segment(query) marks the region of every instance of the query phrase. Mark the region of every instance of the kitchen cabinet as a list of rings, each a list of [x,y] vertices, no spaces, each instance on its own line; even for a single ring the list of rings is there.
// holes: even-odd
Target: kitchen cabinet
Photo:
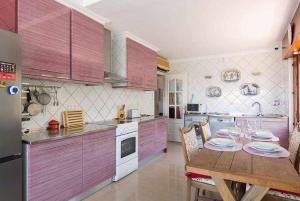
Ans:
[[[148,157],[153,153],[155,152],[155,146],[156,138],[155,140],[156,135],[155,134],[155,130],[156,126],[155,121],[151,121],[147,122],[143,122],[139,124],[138,141],[139,144],[138,149],[138,157],[139,161],[140,161]]]
[[[71,79],[77,81],[85,83],[103,83],[104,77],[104,26],[90,18],[72,9],[71,14]]]
[[[130,39],[126,39],[127,59],[127,76],[128,82],[127,87],[132,88],[143,88],[144,69],[143,52],[143,46],[136,42]]]
[[[277,118],[261,118],[261,128],[264,129],[270,130],[272,133],[280,139],[279,144],[287,149],[288,149],[289,145],[289,137],[288,122],[288,118],[283,119]]]
[[[157,54],[153,51],[146,47],[131,39],[127,38],[126,42],[127,48],[127,73],[128,85],[126,85],[130,88],[140,88],[146,90],[156,90],[157,86],[156,69],[156,60]]]
[[[114,176],[116,169],[116,148],[115,129],[109,130],[102,132],[92,134],[83,136],[83,189],[86,190],[91,188],[101,183]]]
[[[75,137],[67,139],[31,145],[29,145],[28,152],[28,200],[33,201],[40,201],[44,200],[51,201],[62,200],[68,200],[77,195],[82,191],[82,137]]]
[[[2,29],[13,32],[16,32],[17,26],[17,14],[16,16],[17,10],[17,0],[0,0],[0,29]]]
[[[167,126],[168,126],[166,118],[161,118],[151,121],[143,122],[139,123],[139,132],[138,149],[138,153],[139,161],[141,161],[161,151],[166,151],[167,147]]]
[[[18,2],[18,32],[22,40],[22,73],[24,77],[57,80],[70,80],[70,33],[70,8],[64,6],[53,0],[23,0]]]
[[[288,148],[289,144],[289,137],[288,122],[288,118],[265,118],[261,117],[251,118],[237,117],[235,121],[237,126],[241,126],[245,124],[244,122],[247,122],[250,126],[251,128],[258,129],[264,129],[269,130],[276,136],[280,139],[279,144],[285,148]]]
[[[110,129],[106,130],[93,132],[80,136],[67,138],[59,140],[55,140],[48,142],[43,142],[35,144],[25,144],[26,172],[26,196],[29,201],[58,201],[66,201],[77,196],[98,185],[111,178],[115,175],[116,163],[115,129]]]
[[[160,119],[156,120],[156,124],[155,137],[156,140],[155,145],[155,149],[156,151],[160,151],[166,149],[167,147],[168,124],[168,120],[165,118]]]
[[[128,82],[126,83],[115,83],[112,87],[123,87],[139,89],[148,90],[157,90],[157,77],[156,72],[157,66],[156,62],[157,58],[157,54],[156,51],[149,48],[125,35],[124,35],[114,37],[112,48],[112,71],[122,76],[127,78]]]

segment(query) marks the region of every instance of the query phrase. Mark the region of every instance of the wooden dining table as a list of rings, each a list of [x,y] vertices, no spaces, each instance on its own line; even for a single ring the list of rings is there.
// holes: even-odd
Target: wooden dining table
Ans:
[[[236,201],[236,200],[229,186],[229,182],[231,181],[243,183],[252,185],[251,186],[250,190],[245,193],[240,201],[260,201],[270,189],[275,189],[299,193],[300,191],[300,178],[289,158],[272,158],[259,156],[250,154],[242,150],[234,152],[216,151],[204,148],[191,155],[190,162],[186,167],[186,171],[211,176],[214,181],[219,192],[224,201]],[[249,140],[245,138],[240,138],[238,142],[245,144],[249,142]]]

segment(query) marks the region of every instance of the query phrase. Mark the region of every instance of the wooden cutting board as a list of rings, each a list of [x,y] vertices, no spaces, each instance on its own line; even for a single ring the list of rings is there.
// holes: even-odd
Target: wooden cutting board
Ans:
[[[74,127],[83,126],[85,124],[84,113],[82,110],[75,110],[71,111],[64,111],[63,114],[63,123],[64,127],[68,128],[70,127]]]

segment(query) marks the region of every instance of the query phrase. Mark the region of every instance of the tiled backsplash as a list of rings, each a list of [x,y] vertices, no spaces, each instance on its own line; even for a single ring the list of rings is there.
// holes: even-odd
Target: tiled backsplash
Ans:
[[[140,109],[142,114],[154,114],[154,92],[121,88],[112,88],[111,84],[107,84],[96,86],[89,86],[78,84],[63,83],[35,80],[22,80],[25,82],[32,84],[62,86],[58,91],[59,106],[53,106],[53,97],[50,104],[46,108],[45,112],[31,118],[31,120],[23,123],[23,128],[35,128],[46,127],[49,120],[56,119],[62,122],[62,111],[77,109],[83,109],[85,112],[85,117],[87,122],[96,121],[109,120],[115,118],[121,104],[125,104],[127,109],[135,108]]]
[[[263,51],[255,53],[243,54],[231,56],[198,59],[179,61],[175,61],[171,63],[171,73],[176,73],[187,72],[187,89],[188,101],[189,103],[193,94],[194,96],[193,102],[206,104],[208,112],[224,112],[252,114],[257,113],[257,106],[251,108],[252,102],[259,101],[262,105],[263,113],[279,113],[288,115],[288,69],[285,62],[281,58],[281,51],[269,50],[271,51]],[[259,84],[260,90],[258,96],[246,96],[242,95],[240,89],[241,85],[249,82]],[[221,72],[229,69],[238,69],[241,73],[241,79],[236,82],[225,82],[221,80]],[[206,97],[206,88],[210,86],[219,86],[222,90],[222,97]],[[212,76],[212,79],[205,79],[205,76]],[[259,71],[260,75],[253,75],[253,73],[257,73]],[[275,106],[278,102],[279,100],[279,105]]]

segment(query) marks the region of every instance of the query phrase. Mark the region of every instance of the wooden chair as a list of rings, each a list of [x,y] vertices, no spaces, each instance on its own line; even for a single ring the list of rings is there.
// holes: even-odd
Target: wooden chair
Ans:
[[[195,201],[198,200],[200,190],[205,190],[214,192],[218,192],[211,177],[206,175],[194,174],[195,173],[186,172],[187,180],[187,201],[191,201],[191,191],[193,186],[196,189],[195,194]],[[193,128],[181,128],[180,131],[180,136],[182,144],[185,162],[185,165],[189,164],[190,158],[192,154],[199,151],[198,145],[197,142],[196,132],[194,126],[191,127]]]
[[[284,191],[274,189],[270,189],[272,190],[269,190],[268,194],[264,197],[262,201],[291,201],[300,200],[300,192],[297,193]],[[298,173],[300,174],[299,168],[300,164],[300,145],[298,145],[298,147],[295,160],[294,166]]]
[[[200,122],[200,126],[202,131],[201,135],[203,144],[210,138],[211,138],[212,134],[211,133],[210,127],[208,122]]]

